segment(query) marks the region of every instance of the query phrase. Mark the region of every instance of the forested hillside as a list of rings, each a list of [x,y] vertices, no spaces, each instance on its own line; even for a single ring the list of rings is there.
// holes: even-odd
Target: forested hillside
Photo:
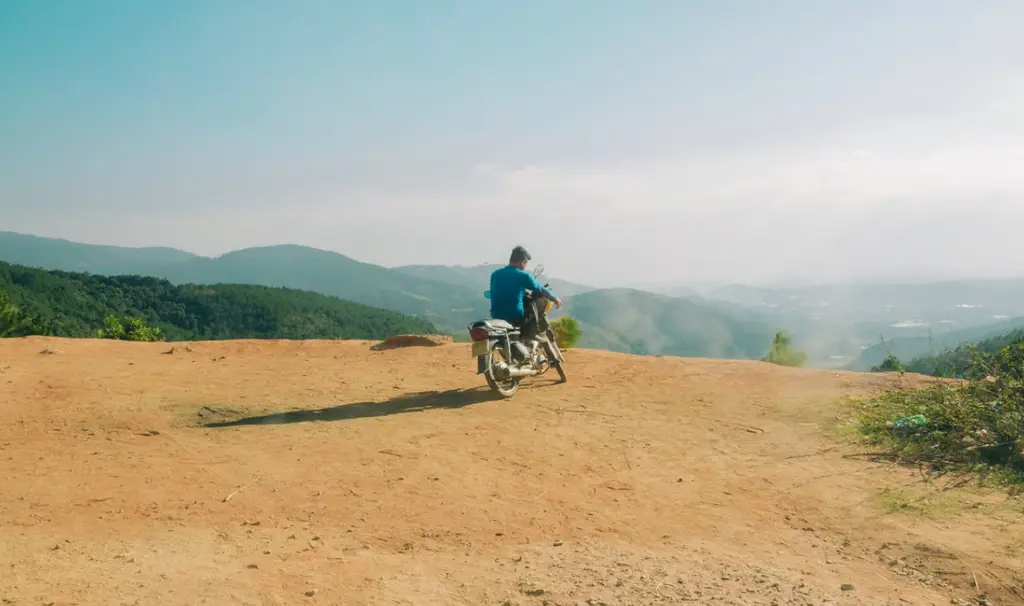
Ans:
[[[884,362],[890,354],[903,361],[927,357],[957,348],[964,345],[994,339],[1020,329],[1024,329],[1024,317],[1018,317],[987,325],[977,326],[959,330],[944,332],[937,331],[932,338],[925,336],[909,337],[886,340],[885,344],[877,343],[863,350],[858,358],[848,365],[845,369],[857,371],[867,371]]]
[[[941,377],[956,378],[963,377],[975,359],[973,352],[990,355],[997,353],[1005,347],[1024,343],[1024,329],[1018,329],[1007,333],[984,339],[976,343],[958,346],[934,355],[925,356],[914,359],[905,364],[901,364],[906,371],[916,373]],[[895,359],[871,369],[876,371],[881,370],[895,370]]]
[[[18,336],[36,334],[71,337],[94,337],[109,316],[136,318],[160,330],[168,340],[252,338],[308,339],[378,339],[401,333],[437,333],[435,327],[426,321],[312,292],[248,285],[175,285],[164,279],[133,276],[99,276],[37,269],[0,262],[0,320],[0,336]]]
[[[768,350],[777,327],[758,314],[742,310],[732,310],[713,305],[705,305],[695,301],[627,289],[601,289],[574,296],[567,303],[564,313],[575,317],[580,323],[583,331],[580,346],[644,355],[663,355],[747,359],[758,359]]]

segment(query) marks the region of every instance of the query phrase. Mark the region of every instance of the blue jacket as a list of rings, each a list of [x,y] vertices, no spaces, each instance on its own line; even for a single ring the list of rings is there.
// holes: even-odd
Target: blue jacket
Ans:
[[[553,293],[543,287],[531,274],[512,265],[508,265],[491,273],[490,285],[491,317],[513,323],[520,321],[525,316],[524,297],[526,289],[543,294],[553,300],[557,298]]]

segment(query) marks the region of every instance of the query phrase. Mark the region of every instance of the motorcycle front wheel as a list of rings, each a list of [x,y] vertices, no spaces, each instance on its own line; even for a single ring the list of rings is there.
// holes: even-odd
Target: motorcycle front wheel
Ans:
[[[563,383],[567,382],[567,377],[563,367],[563,358],[557,350],[557,343],[556,345],[553,340],[545,343],[550,363],[557,371],[561,381]]]

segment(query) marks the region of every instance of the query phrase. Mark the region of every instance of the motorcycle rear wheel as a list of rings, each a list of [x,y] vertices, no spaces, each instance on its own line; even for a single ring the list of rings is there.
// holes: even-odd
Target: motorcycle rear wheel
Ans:
[[[494,372],[496,364],[495,355],[496,353],[499,360],[504,358],[504,353],[500,343],[495,343],[487,354],[485,377],[487,383],[490,388],[504,398],[511,398],[518,390],[521,379],[517,378],[511,378],[499,383],[494,377]]]

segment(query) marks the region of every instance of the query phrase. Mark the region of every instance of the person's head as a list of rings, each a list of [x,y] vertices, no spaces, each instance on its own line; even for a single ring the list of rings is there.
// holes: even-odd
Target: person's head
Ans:
[[[526,269],[528,263],[531,259],[530,255],[524,247],[520,246],[516,246],[510,255],[509,264],[517,267],[522,270]]]

